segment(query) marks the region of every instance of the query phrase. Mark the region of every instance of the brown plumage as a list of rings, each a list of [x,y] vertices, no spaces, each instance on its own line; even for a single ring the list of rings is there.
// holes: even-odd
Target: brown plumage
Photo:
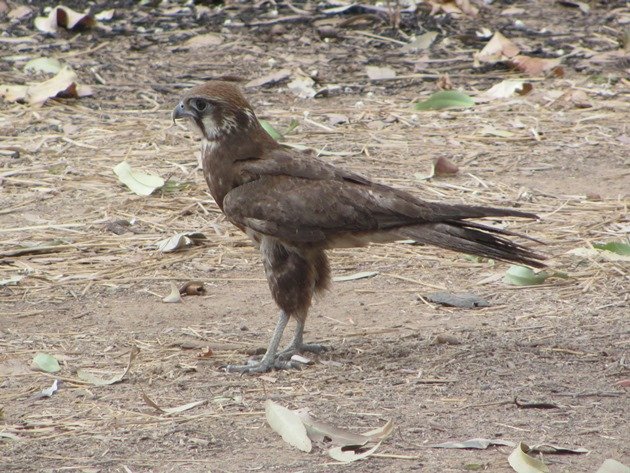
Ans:
[[[248,235],[260,249],[270,290],[282,313],[268,349],[261,362],[226,367],[228,371],[257,372],[293,366],[288,357],[298,351],[321,351],[321,346],[304,344],[302,338],[304,325],[313,295],[327,288],[330,281],[330,270],[325,250],[333,248],[363,246],[371,242],[383,243],[407,239],[469,254],[542,267],[543,257],[507,238],[518,234],[467,220],[472,218],[495,217],[514,217],[537,218],[533,214],[514,210],[423,201],[406,192],[372,182],[362,176],[338,168],[311,155],[284,148],[264,131],[249,104],[235,85],[227,82],[213,81],[193,88],[185,94],[173,112],[173,119],[189,118],[201,135],[204,175],[213,198],[229,220]],[[289,347],[278,355],[277,350],[284,329],[291,316],[298,322],[295,336]]]

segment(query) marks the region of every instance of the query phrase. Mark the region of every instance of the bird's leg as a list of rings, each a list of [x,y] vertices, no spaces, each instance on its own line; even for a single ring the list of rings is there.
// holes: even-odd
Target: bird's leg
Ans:
[[[306,321],[298,319],[294,337],[287,348],[278,354],[278,359],[287,359],[297,353],[302,352],[323,353],[327,348],[319,344],[308,344],[303,342],[303,334]]]
[[[285,311],[281,311],[277,324],[266,352],[261,361],[251,361],[244,365],[227,365],[224,369],[228,372],[255,373],[261,373],[270,371],[272,369],[285,369],[297,367],[289,361],[283,361],[278,358],[277,353],[278,347],[282,337],[285,328],[289,320],[289,315]]]

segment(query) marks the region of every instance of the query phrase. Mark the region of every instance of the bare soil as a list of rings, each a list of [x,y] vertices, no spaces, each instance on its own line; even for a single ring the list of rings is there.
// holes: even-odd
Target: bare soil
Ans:
[[[0,41],[1,56],[25,56],[0,62],[0,84],[33,80],[21,71],[26,59],[51,55],[71,65],[94,90],[92,98],[51,101],[41,108],[0,102],[0,280],[23,276],[17,285],[0,285],[0,471],[168,472],[321,471],[401,472],[512,471],[507,461],[511,447],[470,450],[435,449],[430,445],[479,437],[589,449],[588,454],[542,456],[552,472],[594,472],[607,457],[630,463],[628,420],[629,263],[566,254],[597,242],[628,241],[628,56],[598,63],[589,56],[615,50],[629,13],[624,2],[590,2],[590,13],[551,1],[494,1],[475,17],[431,16],[424,6],[415,15],[403,14],[399,33],[386,16],[358,11],[329,17],[336,37],[321,39],[321,24],[311,20],[277,21],[298,14],[283,5],[274,16],[272,2],[253,8],[240,3],[222,11],[173,4],[140,7],[131,2],[99,2],[93,11],[116,6],[116,15],[106,30],[43,36],[33,28],[33,17],[14,22],[0,15],[0,29],[18,42]],[[249,376],[224,373],[222,365],[241,362],[265,346],[277,318],[256,249],[223,218],[208,193],[197,165],[199,146],[193,133],[170,124],[170,114],[182,91],[203,80],[228,75],[250,80],[283,68],[308,74],[317,71],[317,89],[340,84],[328,97],[301,100],[287,88],[287,81],[245,90],[260,116],[284,131],[293,118],[300,124],[285,140],[326,152],[330,161],[429,199],[517,207],[540,214],[540,222],[504,221],[510,228],[545,240],[550,270],[568,274],[539,286],[515,287],[501,282],[509,264],[477,261],[434,248],[401,244],[331,252],[335,276],[375,270],[373,278],[340,282],[311,309],[306,336],[331,348],[305,369]],[[483,104],[464,111],[416,112],[411,103],[436,91],[436,79],[448,73],[454,86],[475,93],[519,74],[500,65],[472,68],[472,54],[486,44],[474,34],[483,28],[502,31],[536,57],[564,54],[564,77],[530,78],[535,90],[526,96]],[[320,419],[361,433],[392,419],[397,427],[374,457],[340,468],[319,448],[307,455],[287,445],[265,422],[264,403],[267,398],[292,408],[306,407]],[[111,168],[125,158],[133,167],[186,184],[148,197],[136,196],[118,182]],[[427,301],[426,295],[439,290],[474,293],[490,301],[490,307],[475,309],[447,308]],[[155,243],[177,232],[202,231],[208,240],[182,251],[160,254]],[[133,346],[141,350],[122,383],[94,387],[78,379],[79,368],[99,372],[105,377],[123,372]],[[174,305],[162,302],[171,285],[202,280],[207,292]],[[401,41],[428,30],[441,33],[429,51],[400,53]],[[434,158],[447,156],[461,168],[456,176],[422,180]],[[30,369],[32,357],[39,351],[57,356],[63,369],[53,376]],[[371,82],[364,73],[366,64],[393,67],[403,79]],[[198,49],[184,46],[189,37],[217,31],[223,43]],[[148,405],[145,395],[164,409],[202,400],[204,404],[169,416]],[[590,107],[577,106],[561,94],[583,90]],[[60,389],[49,399],[36,394],[60,379]],[[520,407],[515,403],[541,402],[552,408]],[[489,128],[512,132],[501,137],[482,131]],[[517,16],[501,14],[508,7],[524,9]],[[337,123],[330,115],[344,115],[349,123]]]

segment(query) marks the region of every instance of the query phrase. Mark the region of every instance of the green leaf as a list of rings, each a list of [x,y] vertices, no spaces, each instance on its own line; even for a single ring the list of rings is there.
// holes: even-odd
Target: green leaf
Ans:
[[[267,120],[262,120],[262,118],[259,122],[263,128],[271,137],[277,141],[281,141],[284,139],[283,135],[272,126]]]
[[[625,243],[617,242],[610,242],[603,244],[593,244],[593,247],[599,250],[603,250],[612,252],[616,254],[625,256],[630,255],[630,245]]]
[[[129,188],[133,192],[138,195],[147,196],[151,194],[157,189],[162,187],[165,182],[161,177],[140,172],[133,170],[129,164],[125,161],[122,161],[113,168],[114,173],[118,176],[119,180]]]
[[[544,271],[536,273],[531,269],[525,266],[513,265],[507,271],[503,280],[506,283],[511,285],[524,286],[543,284],[550,275]]]
[[[33,365],[42,371],[49,373],[54,373],[62,370],[56,358],[51,355],[43,353],[39,353],[35,355],[33,361]]]
[[[186,181],[180,182],[171,179],[167,180],[161,190],[166,193],[172,193],[178,191],[182,191],[187,189],[191,186],[192,182],[190,181]]]
[[[447,91],[443,91],[437,92],[432,95],[426,100],[415,104],[415,110],[439,110],[451,108],[468,108],[474,106],[475,102],[471,97],[464,93],[458,91],[451,90]]]
[[[284,135],[290,134],[299,124],[299,122],[295,119],[292,118],[287,128],[284,132]]]

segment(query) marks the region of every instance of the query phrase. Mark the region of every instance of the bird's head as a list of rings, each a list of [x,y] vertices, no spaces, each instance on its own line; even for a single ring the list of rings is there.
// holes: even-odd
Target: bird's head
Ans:
[[[184,118],[189,119],[203,138],[209,141],[220,141],[233,135],[248,131],[253,126],[257,124],[257,120],[251,107],[237,86],[229,82],[221,81],[211,81],[192,88],[185,94],[172,112],[173,121]]]

